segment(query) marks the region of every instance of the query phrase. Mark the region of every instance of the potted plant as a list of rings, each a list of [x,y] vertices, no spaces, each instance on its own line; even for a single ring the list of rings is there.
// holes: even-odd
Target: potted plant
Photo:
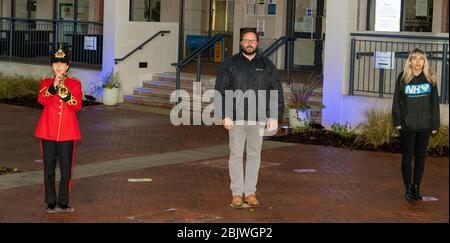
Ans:
[[[293,79],[292,78],[290,87],[291,91],[291,94],[289,106],[289,123],[292,128],[309,127],[311,119],[311,110],[310,100],[313,95],[314,91],[321,86],[322,80],[319,75],[316,75],[313,71],[306,82],[300,82]]]
[[[111,106],[116,105],[118,101],[119,93],[119,86],[120,82],[119,73],[117,72],[112,71],[102,76],[100,82],[101,82],[102,94],[102,102],[104,105]]]

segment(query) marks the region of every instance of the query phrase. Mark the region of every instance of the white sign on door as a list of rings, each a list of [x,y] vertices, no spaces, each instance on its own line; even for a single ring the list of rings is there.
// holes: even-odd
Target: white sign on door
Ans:
[[[401,15],[401,0],[376,0],[375,27],[375,31],[383,31],[398,32],[400,31]]]

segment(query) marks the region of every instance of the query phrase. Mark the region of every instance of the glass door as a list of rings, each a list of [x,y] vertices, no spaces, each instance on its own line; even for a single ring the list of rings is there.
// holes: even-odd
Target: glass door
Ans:
[[[297,39],[294,45],[292,65],[294,69],[306,69],[321,70],[323,65],[323,47],[325,34],[325,23],[324,19],[325,13],[325,0],[295,0],[294,27],[294,35]]]
[[[218,60],[217,55],[222,56],[226,57],[232,54],[233,33],[234,21],[234,0],[185,0],[184,3],[184,58],[204,44],[213,36],[217,34],[224,34],[228,36],[225,41],[216,45],[209,53],[205,53],[204,61],[214,62]]]
[[[212,35],[219,34],[224,34],[227,36],[224,41],[222,50],[225,52],[221,54],[226,58],[232,56],[233,46],[233,39],[234,17],[234,0],[212,0],[212,21],[211,25]],[[215,57],[215,62],[217,62],[220,58]],[[217,47],[215,52],[217,54]]]

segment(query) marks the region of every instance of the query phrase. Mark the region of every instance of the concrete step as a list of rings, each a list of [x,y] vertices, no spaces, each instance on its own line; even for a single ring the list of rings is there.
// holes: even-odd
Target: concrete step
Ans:
[[[157,90],[168,90],[172,91],[176,90],[176,84],[175,82],[163,81],[144,81],[143,83],[143,87],[146,88]],[[193,83],[187,84],[189,83],[181,83],[180,89],[190,92],[188,93],[192,93],[194,88],[194,84]],[[201,85],[201,92],[203,93],[207,90],[211,88],[213,89],[213,87],[208,87],[204,85]]]
[[[137,88],[133,90],[133,95],[135,96],[150,97],[154,97],[164,99],[166,99],[168,103],[172,94],[175,90],[154,89],[147,88]],[[186,93],[184,92],[180,92],[180,96],[184,99],[188,99],[192,101],[194,100],[196,101],[201,100],[202,97],[199,97],[195,96],[191,93],[190,92],[188,96],[183,96],[183,93]]]
[[[169,99],[159,97],[149,96],[134,95],[132,96],[124,96],[124,103],[147,105],[161,107],[171,108],[175,106],[175,103],[173,103],[169,102]],[[205,103],[201,103],[202,108],[206,107],[211,104]],[[190,103],[191,108],[193,104],[192,99]]]
[[[124,96],[124,103],[127,104],[133,104],[150,106],[157,107],[169,108],[170,109],[175,105],[171,103],[170,104],[169,100],[162,98],[154,97],[134,96]]]
[[[153,80],[165,81],[172,82],[176,83],[176,73],[160,73],[162,74],[157,74],[153,75]],[[201,75],[200,79],[202,83],[202,85],[209,86],[215,86],[216,76],[208,75]],[[180,78],[180,82],[183,83],[191,84],[197,80],[196,75],[187,73],[182,73]]]

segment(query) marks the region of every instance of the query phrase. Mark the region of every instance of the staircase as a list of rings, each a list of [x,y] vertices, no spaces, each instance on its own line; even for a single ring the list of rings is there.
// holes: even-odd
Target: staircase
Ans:
[[[171,93],[176,90],[176,73],[163,73],[161,74],[155,74],[152,81],[143,81],[143,87],[134,89],[133,95],[127,96],[124,97],[124,103],[131,104],[135,104],[166,108],[172,109],[175,104],[170,102]],[[182,73],[181,78],[181,89],[186,91],[189,93],[191,103],[193,100],[193,86],[196,81],[196,74]],[[216,77],[209,75],[201,75],[201,81],[202,87],[201,93],[203,94],[207,90],[214,89]],[[202,103],[202,108],[206,107],[210,103]],[[187,99],[187,98],[188,97],[181,97]]]
[[[143,82],[143,87],[134,89],[133,95],[125,96],[124,99],[124,103],[129,104],[145,105],[148,106],[172,109],[176,105],[170,102],[171,93],[176,90],[176,73],[162,73],[153,75],[153,80]],[[312,115],[312,122],[320,124],[321,122],[321,118],[322,114],[321,110],[322,104],[322,89],[317,89],[314,93],[311,102],[313,110]],[[196,80],[196,75],[189,73],[182,73],[181,78],[181,89],[187,91],[190,97],[189,98],[192,103],[193,99],[193,85]],[[210,90],[214,89],[216,77],[211,75],[201,75],[201,93],[203,94],[206,90]],[[286,108],[289,103],[290,92],[290,88],[288,84],[283,84]],[[287,109],[283,116],[283,124],[288,124],[288,112]],[[202,109],[203,109],[211,103],[202,103]],[[182,97],[186,99],[188,97]]]

